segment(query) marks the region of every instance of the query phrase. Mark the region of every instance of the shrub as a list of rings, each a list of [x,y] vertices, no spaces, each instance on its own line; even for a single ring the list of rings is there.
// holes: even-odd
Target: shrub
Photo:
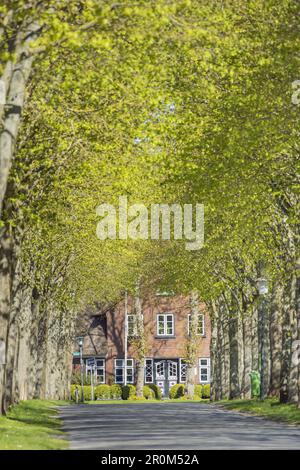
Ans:
[[[122,388],[121,386],[117,384],[112,384],[110,388],[110,392],[111,398],[116,399],[121,399],[122,397]]]
[[[204,386],[203,384],[202,391],[202,398],[210,398],[210,384],[205,384]]]
[[[76,397],[75,392],[77,386],[77,388],[79,393],[78,398],[80,402],[81,400],[81,386],[74,384],[72,385],[71,386],[71,399],[75,401],[76,401]],[[91,400],[91,386],[84,386],[83,389],[84,396],[84,400]]]
[[[136,388],[134,385],[128,384],[130,385],[123,386],[122,389],[122,399],[125,400],[131,399],[132,397],[136,395]]]
[[[200,399],[202,396],[202,389],[203,389],[202,385],[198,384],[199,385],[195,385],[194,390],[195,397],[196,396],[198,396]]]
[[[184,396],[184,385],[182,384],[176,384],[172,386],[169,392],[169,395],[170,399],[174,399],[179,398],[183,396]]]
[[[95,398],[98,399],[107,399],[111,398],[111,388],[110,386],[105,384],[100,384],[102,385],[98,385],[95,390]]]
[[[149,387],[150,386],[145,385],[143,388],[143,394],[144,398],[149,399],[153,399],[155,398],[155,394],[154,390]]]
[[[144,397],[133,395],[135,396],[130,397],[129,400],[134,401],[138,401],[142,400],[143,402],[144,398]]]
[[[162,397],[162,392],[159,386],[155,384],[148,384],[148,385],[153,391],[156,399],[160,400]]]
[[[87,401],[91,400],[91,386],[87,385],[86,384],[83,388],[84,396],[84,400]]]

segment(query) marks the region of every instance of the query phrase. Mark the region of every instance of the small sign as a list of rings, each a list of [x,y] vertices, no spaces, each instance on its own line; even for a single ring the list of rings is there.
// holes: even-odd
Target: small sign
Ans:
[[[73,356],[80,356],[80,352],[76,351],[77,352],[73,352]]]

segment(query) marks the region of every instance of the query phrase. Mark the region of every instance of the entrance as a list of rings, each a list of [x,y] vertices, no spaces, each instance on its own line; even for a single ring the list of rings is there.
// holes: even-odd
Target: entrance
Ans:
[[[162,397],[168,397],[170,388],[174,385],[178,383],[178,360],[171,360],[166,359],[162,360],[158,360],[154,362],[155,381],[156,385],[158,385],[162,392]]]

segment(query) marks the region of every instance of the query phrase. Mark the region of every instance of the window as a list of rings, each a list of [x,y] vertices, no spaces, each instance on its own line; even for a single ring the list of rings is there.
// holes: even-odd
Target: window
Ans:
[[[199,335],[204,336],[205,332],[205,319],[204,314],[198,314],[197,329],[197,333],[195,334]],[[188,335],[190,335],[191,323],[191,314],[189,314],[188,317]]]
[[[91,382],[91,375],[92,373],[95,380],[95,384],[100,384],[105,383],[105,359],[101,359],[93,357],[86,359],[86,376]]]
[[[210,383],[210,359],[208,358],[200,358],[199,361],[199,379],[200,383]]]
[[[181,359],[180,357],[180,381],[181,383],[185,383],[186,382],[187,364],[185,359]]]
[[[173,314],[158,314],[157,317],[157,335],[160,336],[173,336],[174,334],[174,318]]]
[[[153,383],[153,360],[151,359],[146,359],[145,364],[145,383]]]
[[[138,336],[138,324],[137,319],[138,319],[137,315],[131,314],[129,315],[127,315],[127,333],[128,337],[134,337]]]
[[[116,359],[115,362],[115,383],[122,384],[124,383],[124,359]],[[127,376],[127,383],[133,383],[134,381],[134,364],[133,359],[127,359],[126,372]]]

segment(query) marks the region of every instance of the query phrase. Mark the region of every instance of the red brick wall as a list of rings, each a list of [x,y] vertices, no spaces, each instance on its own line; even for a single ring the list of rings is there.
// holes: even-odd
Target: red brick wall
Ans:
[[[174,358],[185,357],[185,351],[187,339],[188,323],[188,315],[190,312],[190,301],[188,297],[180,296],[155,296],[143,302],[143,310],[146,341],[148,352],[147,357],[152,358]],[[107,314],[107,350],[106,373],[107,378],[114,375],[114,358],[124,358],[124,334],[125,306],[123,301],[116,308]],[[166,312],[174,313],[174,320],[175,338],[157,338],[157,314]],[[205,336],[199,336],[198,357],[209,357],[211,329],[209,316],[205,313],[205,305],[200,302],[199,307],[200,312],[205,314]],[[130,297],[128,300],[128,313],[133,312],[133,301]],[[134,357],[130,343],[128,345],[128,357]]]

